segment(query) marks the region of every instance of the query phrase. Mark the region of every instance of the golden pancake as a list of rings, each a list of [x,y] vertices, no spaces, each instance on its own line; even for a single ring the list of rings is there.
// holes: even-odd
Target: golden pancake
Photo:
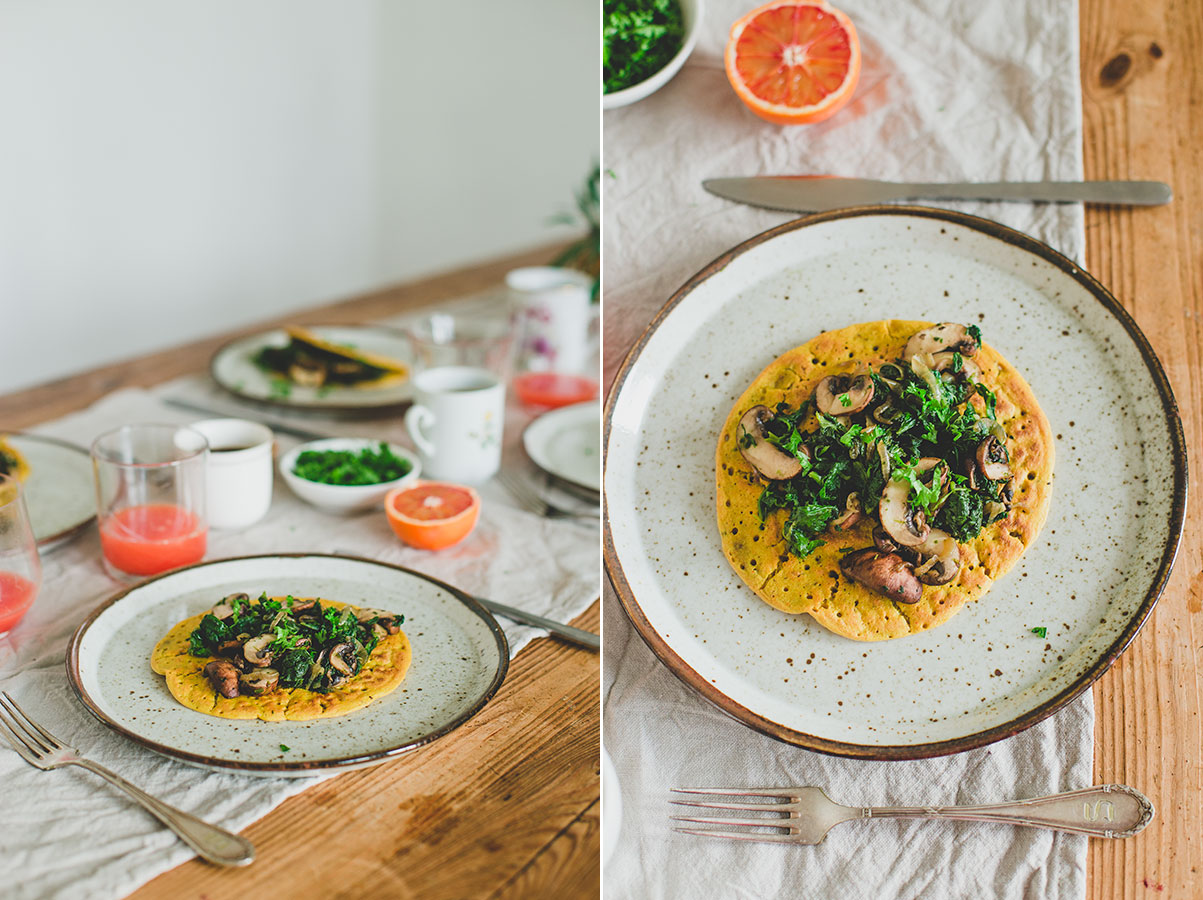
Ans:
[[[0,474],[11,475],[21,481],[26,480],[30,473],[30,467],[24,457],[6,440],[4,435],[0,435]]]
[[[348,386],[359,388],[379,388],[403,381],[408,375],[408,368],[404,363],[383,355],[360,349],[338,344],[322,338],[310,330],[300,326],[287,326],[284,331],[293,339],[329,354],[383,370],[383,374],[375,378],[359,380]]]
[[[825,333],[779,357],[757,377],[732,408],[720,435],[716,454],[717,518],[724,553],[737,573],[762,600],[787,613],[807,613],[832,632],[858,640],[885,640],[923,631],[947,621],[963,604],[982,597],[1017,561],[1035,539],[1046,518],[1051,494],[1054,448],[1050,426],[1025,379],[995,350],[984,343],[972,359],[982,370],[979,380],[997,396],[996,418],[1006,431],[1014,490],[1011,509],[1004,519],[985,526],[975,539],[960,545],[961,567],[955,578],[944,585],[925,585],[918,603],[897,602],[848,579],[840,570],[840,560],[848,551],[873,546],[873,519],[864,519],[840,534],[824,534],[825,544],[803,559],[791,554],[780,530],[787,514],[782,510],[773,511],[762,524],[757,505],[764,483],[739,450],[738,427],[743,414],[760,403],[773,410],[782,401],[794,409],[812,395],[819,381],[829,375],[851,371],[861,364],[875,367],[900,357],[909,338],[933,323],[891,320],[857,325]]]
[[[165,676],[170,693],[183,705],[199,712],[226,718],[274,721],[295,721],[338,716],[357,710],[396,689],[403,680],[411,660],[411,647],[404,631],[382,637],[358,673],[327,693],[319,693],[300,688],[280,688],[259,696],[224,697],[217,693],[203,670],[216,656],[194,657],[190,651],[190,635],[209,610],[178,623],[156,644],[151,659],[152,670]],[[345,608],[349,605],[333,601],[321,600],[323,607]],[[269,599],[284,602],[284,596]]]

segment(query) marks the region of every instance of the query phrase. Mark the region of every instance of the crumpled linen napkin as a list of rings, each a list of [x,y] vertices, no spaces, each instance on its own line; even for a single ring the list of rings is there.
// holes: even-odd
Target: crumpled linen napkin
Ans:
[[[546,520],[520,510],[499,485],[483,485],[481,518],[474,533],[458,547],[434,554],[401,545],[380,513],[344,518],[325,515],[297,499],[277,475],[271,510],[263,521],[241,532],[211,530],[207,559],[281,551],[348,552],[414,568],[473,593],[563,621],[580,614],[598,597],[598,530],[595,525]],[[86,614],[120,588],[102,569],[97,534],[93,528],[78,539],[43,556],[44,580],[40,595],[22,623],[0,641],[0,689],[9,691],[33,718],[60,738],[155,796],[214,823],[239,831],[291,796],[331,776],[300,779],[264,778],[211,772],[161,757],[108,731],[78,703],[66,679],[64,663],[66,642]],[[0,860],[6,871],[0,893],[6,900],[118,898],[193,856],[193,852],[118,791],[80,769],[38,772],[0,742],[0,782],[4,785],[0,819]],[[154,421],[184,424],[204,417],[163,405],[159,396],[184,397],[203,404],[230,406],[204,379],[189,377],[147,391],[133,388],[108,395],[90,408],[31,430],[88,445],[96,434],[121,423]],[[408,444],[400,418],[391,423],[305,419],[303,426],[318,432],[379,437]],[[514,406],[508,410],[504,455],[508,465],[521,464],[520,433],[529,418]],[[512,657],[542,631],[499,619],[509,639]],[[277,435],[283,452],[299,441]]]
[[[676,79],[646,100],[604,115],[604,325],[607,382],[654,313],[684,281],[721,252],[793,215],[734,204],[704,192],[704,177],[765,174],[832,174],[908,181],[1081,179],[1082,171],[1077,9],[1073,1],[982,4],[966,0],[910,0],[889,4],[839,0],[859,30],[865,61],[851,105],[823,124],[792,129],[768,124],[748,113],[727,85],[721,57],[729,24],[755,5],[747,0],[709,0],[697,49]],[[797,897],[802,898],[1076,898],[1085,896],[1086,838],[1003,826],[895,821],[859,822],[840,826],[819,847],[785,847],[697,838],[672,832],[668,788],[694,785],[821,785],[835,801],[851,805],[908,805],[994,802],[1082,787],[1092,782],[1093,714],[1090,692],[1053,717],[1015,737],[972,752],[928,760],[886,763],[837,759],[776,742],[728,718],[675,679],[635,634],[607,585],[603,673],[604,743],[618,772],[623,802],[622,836],[604,874],[607,898]],[[962,203],[949,206],[999,221],[1037,237],[1080,262],[1085,249],[1081,206]]]

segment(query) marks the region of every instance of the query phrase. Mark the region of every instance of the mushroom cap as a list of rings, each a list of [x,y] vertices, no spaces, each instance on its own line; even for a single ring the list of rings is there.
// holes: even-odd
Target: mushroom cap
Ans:
[[[762,476],[769,480],[782,480],[794,477],[802,470],[801,461],[765,440],[764,425],[773,418],[773,414],[766,406],[758,405],[748,410],[740,420],[737,430],[737,438],[741,454]],[[750,446],[744,446],[745,440],[750,440]]]
[[[865,409],[872,400],[875,390],[872,378],[868,374],[827,376],[818,383],[815,390],[816,408],[825,415],[846,416],[858,413]]]
[[[272,654],[266,649],[275,639],[275,633],[266,633],[246,641],[243,647],[243,654],[247,661],[256,666],[265,666],[272,661]]]
[[[930,528],[921,511],[915,510],[910,504],[909,500],[911,491],[909,482],[891,478],[884,488],[879,506],[879,516],[882,527],[891,540],[904,547],[914,547],[921,543],[928,535]]]
[[[239,696],[239,671],[229,659],[214,659],[204,667],[203,672],[218,693],[228,699]]]
[[[915,574],[924,584],[939,585],[952,581],[960,571],[960,547],[956,540],[949,534],[939,529],[932,528],[924,542],[917,548],[924,558],[923,562],[914,568]]]
[[[897,554],[883,553],[875,548],[865,548],[849,554],[841,559],[840,567],[845,576],[871,590],[898,602],[915,603],[921,599],[922,587],[911,566]]]
[[[275,690],[279,682],[279,672],[272,668],[256,668],[247,673],[243,673],[239,678],[239,685],[246,693],[257,696]]]
[[[976,460],[980,471],[985,478],[992,481],[1002,480],[1010,477],[1009,454],[1004,443],[998,440],[995,436],[991,435],[979,444],[976,455]]]
[[[957,351],[944,351],[933,354],[933,361],[932,370],[939,373],[943,373],[951,369]],[[974,380],[979,379],[981,375],[981,369],[972,359],[962,356],[960,370],[955,374],[962,377],[967,377]]]
[[[358,657],[352,644],[345,642],[336,645],[329,650],[329,666],[346,677],[355,673],[359,665]]]
[[[908,341],[904,351],[903,358],[909,360],[919,354],[935,354],[945,351],[956,351],[964,357],[971,357],[976,354],[979,347],[978,343],[969,333],[965,325],[954,323],[940,323],[915,333]]]

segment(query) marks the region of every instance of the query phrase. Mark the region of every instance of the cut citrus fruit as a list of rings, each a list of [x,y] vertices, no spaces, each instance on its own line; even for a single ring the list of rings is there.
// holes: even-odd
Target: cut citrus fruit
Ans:
[[[390,525],[399,538],[407,544],[424,549],[443,549],[461,541],[473,530],[480,512],[480,497],[472,488],[448,483],[424,481],[414,485],[395,488],[386,495],[385,507]]]
[[[802,124],[822,121],[835,113],[851,98],[859,76],[861,55],[857,33],[850,19],[842,12],[822,1],[775,0],[747,14],[733,25],[725,53],[725,67],[729,81],[744,104],[763,119],[780,124]]]

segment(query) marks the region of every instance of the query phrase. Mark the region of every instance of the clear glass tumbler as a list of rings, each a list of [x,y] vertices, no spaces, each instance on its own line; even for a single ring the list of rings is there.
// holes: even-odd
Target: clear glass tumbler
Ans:
[[[461,366],[486,369],[503,381],[508,380],[513,364],[514,332],[512,318],[505,306],[498,309],[484,309],[475,311],[437,312],[416,320],[407,327],[406,331],[413,348],[415,368],[420,371],[447,366]]]
[[[104,562],[109,573],[120,580],[155,574],[201,561],[206,551],[208,529],[205,514],[205,476],[209,444],[204,436],[191,428],[159,424],[124,425],[99,436],[91,446],[97,501],[99,531]]]
[[[20,482],[14,475],[0,475],[0,635],[6,634],[20,621],[34,601],[40,588],[42,576],[40,560]]]

